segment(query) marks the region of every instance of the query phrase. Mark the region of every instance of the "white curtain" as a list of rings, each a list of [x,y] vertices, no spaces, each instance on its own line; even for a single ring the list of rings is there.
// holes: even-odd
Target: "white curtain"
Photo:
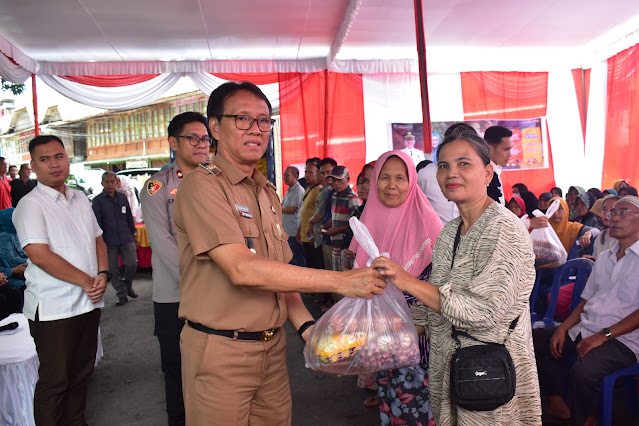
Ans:
[[[208,96],[215,88],[228,81],[215,76],[209,73],[187,73],[186,76],[190,78],[199,89]],[[273,110],[279,109],[280,100],[279,89],[279,83],[270,83],[272,84],[260,85],[258,86],[270,101]]]
[[[594,65],[591,72],[587,119],[586,140],[586,148],[584,168],[587,172],[589,178],[589,186],[598,188],[602,185],[603,171],[603,165],[605,146],[606,120],[607,94],[607,61],[605,60]]]
[[[589,182],[598,180],[596,176],[592,176],[592,172],[585,168],[584,157],[584,142],[577,98],[571,70],[548,72],[547,120],[553,159],[553,166],[556,185],[566,192],[570,186],[576,185],[583,186],[587,188],[600,185],[593,185]]]
[[[382,154],[393,148],[390,136],[390,123],[422,123],[422,115],[420,82],[418,73],[408,74],[373,74],[363,75],[363,86],[366,144],[366,162],[375,160]],[[463,105],[461,89],[461,78],[459,73],[451,74],[428,74],[429,102],[431,117],[431,121],[463,121]]]
[[[117,87],[100,87],[85,85],[67,80],[56,76],[48,75],[39,75],[40,79],[55,90],[73,100],[80,103],[98,108],[117,110],[126,110],[143,106],[158,99],[167,91],[181,78],[181,74],[163,74],[148,81],[132,85]]]
[[[4,79],[17,84],[21,84],[25,82],[31,75],[29,71],[19,65],[15,65],[8,57],[0,53],[0,76]]]

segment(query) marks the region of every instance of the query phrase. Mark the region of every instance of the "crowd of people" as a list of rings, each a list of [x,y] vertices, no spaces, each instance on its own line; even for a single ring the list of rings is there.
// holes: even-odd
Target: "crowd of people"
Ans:
[[[505,200],[500,174],[510,157],[512,131],[500,126],[489,127],[482,136],[464,122],[451,125],[438,147],[436,164],[415,154],[413,134],[405,150],[388,152],[363,167],[352,183],[350,170],[332,158],[308,158],[302,179],[298,168],[290,166],[284,170],[285,196],[280,201],[275,188],[255,167],[265,152],[273,125],[271,103],[255,84],[225,83],[211,93],[206,116],[193,112],[178,114],[168,126],[168,140],[176,161],[148,179],[139,199],[152,248],[155,333],[159,342],[169,424],[265,424],[291,424],[291,398],[286,359],[286,334],[280,330],[287,320],[307,342],[315,323],[299,293],[312,293],[325,312],[342,298],[370,298],[382,294],[389,282],[402,291],[419,336],[419,364],[358,377],[358,385],[377,391],[364,405],[378,408],[382,425],[539,425],[543,415],[594,426],[601,378],[612,371],[636,363],[639,352],[639,288],[636,276],[639,260],[639,200],[635,189],[622,180],[604,191],[573,186],[564,194],[556,186],[536,197],[523,182],[513,186],[511,200]],[[83,194],[65,185],[70,165],[62,142],[55,136],[38,136],[28,144],[38,184],[29,180],[30,168],[21,166],[16,186],[6,175],[7,162],[0,158],[0,200],[16,193],[15,212],[5,199],[0,212],[1,304],[24,312],[41,362],[34,400],[36,424],[84,424],[87,382],[93,368],[103,296],[108,281],[112,279],[119,307],[137,296],[132,285],[136,267],[135,250],[138,240],[128,196],[117,191],[116,174],[106,171],[102,180],[104,191],[90,203]],[[559,327],[532,329],[529,299],[536,279],[535,256],[529,232],[551,227],[567,254],[577,245],[581,255],[596,262],[578,306]],[[512,358],[516,376],[515,396],[495,409],[484,411],[463,408],[451,398],[451,359],[457,348],[479,343],[502,343]],[[383,256],[371,260],[348,226],[350,217],[357,217],[367,228]],[[555,201],[560,205],[550,218],[543,214]],[[205,163],[213,143],[217,152],[212,162]]]

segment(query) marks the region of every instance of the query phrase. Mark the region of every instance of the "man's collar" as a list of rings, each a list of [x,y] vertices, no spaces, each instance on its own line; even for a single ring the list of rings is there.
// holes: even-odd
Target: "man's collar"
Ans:
[[[258,187],[263,187],[267,185],[267,180],[255,167],[251,176],[249,177],[236,166],[219,153],[217,153],[213,159],[213,163],[218,166],[233,185],[237,184],[246,178],[252,179]]]
[[[36,187],[52,199],[55,200],[58,196],[62,196],[66,197],[66,199],[70,201],[73,197],[74,193],[68,186],[64,185],[64,191],[65,191],[64,195],[55,189],[51,187],[45,185],[40,182]]]
[[[501,174],[503,167],[497,164],[493,161],[491,159],[490,164],[493,166],[494,172],[498,174],[499,175]]]

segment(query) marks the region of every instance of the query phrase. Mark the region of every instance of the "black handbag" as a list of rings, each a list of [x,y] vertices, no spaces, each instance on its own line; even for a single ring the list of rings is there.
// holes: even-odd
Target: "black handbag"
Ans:
[[[516,386],[516,374],[515,367],[509,352],[503,344],[482,341],[465,332],[457,331],[453,325],[451,335],[458,345],[458,349],[452,355],[450,366],[450,392],[452,401],[460,407],[474,411],[488,411],[493,410],[508,402],[514,397]],[[461,348],[459,336],[467,337],[483,344]],[[455,240],[453,250],[453,262],[460,237],[461,227],[461,222]],[[506,340],[517,324],[519,316],[510,325]]]
[[[482,343],[481,345],[475,345],[463,348],[459,347],[452,355],[450,367],[450,385],[451,399],[459,406],[468,410],[477,411],[488,411],[493,410],[508,402],[514,397],[516,386],[516,373],[513,361],[508,350],[503,344],[486,342],[479,340],[464,332],[457,331],[453,326],[452,336],[460,346],[461,344],[457,336],[461,335]],[[511,323],[509,333],[514,329],[519,317]]]

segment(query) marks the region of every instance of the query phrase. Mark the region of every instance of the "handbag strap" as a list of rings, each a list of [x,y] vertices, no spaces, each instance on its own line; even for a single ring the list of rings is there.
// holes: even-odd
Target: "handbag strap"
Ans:
[[[458,345],[461,346],[461,343],[458,336],[463,336],[478,342],[485,344],[497,344],[493,342],[485,342],[474,337],[467,332],[459,331],[452,324],[452,330],[451,335]],[[451,268],[452,270],[457,249],[460,241],[461,235],[461,229],[464,221],[460,221],[456,234],[454,242],[451,263]],[[504,345],[508,338],[514,328],[516,328],[519,318],[519,316],[511,322],[507,336],[504,340]]]
[[[457,330],[453,324],[451,334],[452,337],[460,348],[461,343],[458,336],[462,336],[481,343],[489,345],[490,344],[499,344],[494,342],[486,342],[478,339],[466,332]],[[510,325],[508,333],[502,344],[505,344],[508,338],[512,332],[516,327],[517,324],[520,317],[519,316],[513,320]]]

